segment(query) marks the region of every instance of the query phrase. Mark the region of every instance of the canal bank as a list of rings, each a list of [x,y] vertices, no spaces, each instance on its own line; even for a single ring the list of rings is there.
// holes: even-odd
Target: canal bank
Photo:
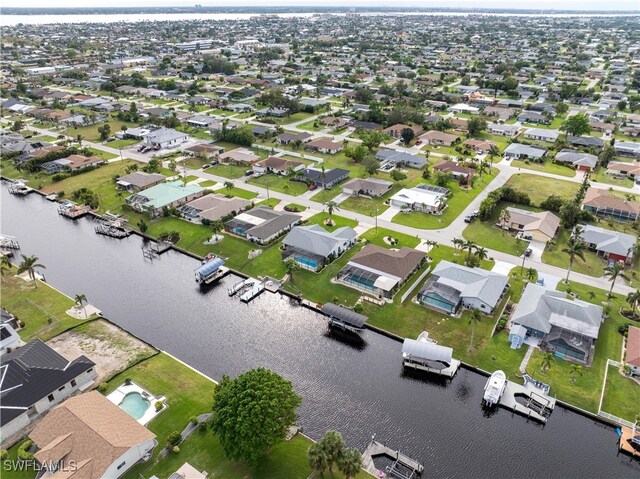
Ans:
[[[400,343],[368,330],[365,344],[350,344],[328,333],[325,319],[286,297],[265,293],[248,305],[227,296],[227,288],[239,279],[232,274],[204,292],[198,289],[191,276],[199,261],[171,251],[152,261],[144,258],[140,250],[142,240],[136,236],[118,240],[95,235],[91,220],[70,221],[55,214],[55,205],[33,195],[26,198],[10,197],[2,187],[2,232],[19,238],[23,254],[36,254],[45,266],[49,283],[71,296],[83,291],[114,323],[217,380],[224,374],[234,376],[253,367],[265,366],[290,379],[304,400],[299,413],[306,433],[317,440],[330,427],[342,431],[348,444],[364,449],[375,432],[378,439],[423,463],[429,475],[452,477],[484,476],[490,469],[494,477],[632,477],[640,474],[640,465],[617,453],[616,430],[558,406],[545,428],[502,409],[486,417],[480,405],[485,378],[463,368],[450,384],[402,374]]]

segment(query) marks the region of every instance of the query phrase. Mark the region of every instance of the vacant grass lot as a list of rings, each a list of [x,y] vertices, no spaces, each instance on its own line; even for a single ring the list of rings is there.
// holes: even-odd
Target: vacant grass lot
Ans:
[[[606,385],[602,405],[602,410],[609,413],[627,420],[633,423],[640,415],[640,385],[635,382],[631,379],[622,375],[618,369],[609,365]]]
[[[3,277],[1,286],[2,290],[1,303],[2,307],[11,313],[18,319],[25,323],[25,327],[19,331],[22,341],[28,341],[35,338],[39,338],[45,341],[82,322],[66,314],[66,311],[75,305],[73,300],[39,280],[37,289],[33,281],[26,281],[14,275],[17,270],[14,266],[10,272],[6,272]],[[20,263],[21,258],[13,260]],[[46,274],[46,269],[40,271]]]
[[[549,242],[542,256],[542,262],[564,268],[568,268],[569,262],[569,256],[562,251],[566,246],[570,236],[570,231],[560,228],[553,242]],[[592,276],[599,277],[604,273],[605,261],[598,257],[596,253],[591,251],[586,250],[583,252],[584,260],[576,256],[572,267],[572,271]]]
[[[570,380],[571,362],[556,358],[547,372],[541,371],[542,353],[537,349],[528,364],[527,370],[534,377],[551,385],[551,393],[562,400],[592,412],[597,413],[607,359],[619,360],[620,356],[623,337],[618,331],[619,326],[628,322],[618,312],[620,307],[626,304],[622,296],[618,295],[611,301],[611,313],[601,326],[596,344],[595,356],[591,367],[582,369],[582,374],[575,374],[575,381]],[[571,291],[578,294],[581,299],[601,306],[606,299],[606,291],[593,288],[571,281],[569,287]],[[632,382],[626,383],[618,384],[617,394],[626,396],[632,404],[640,405],[640,386]],[[610,403],[605,411],[615,415],[624,415],[627,402],[621,403],[622,411],[615,406]],[[561,282],[557,285],[559,290],[566,290],[567,286]],[[597,296],[593,299],[589,298],[588,291],[593,291]]]
[[[224,177],[224,178],[235,179],[242,177],[249,168],[244,166],[237,165],[223,164],[216,164],[207,170],[207,172],[213,175]]]
[[[110,136],[121,130],[122,125],[124,125],[128,128],[134,128],[140,125],[136,123],[122,121],[112,118],[111,118],[106,122],[100,122],[90,126],[80,127],[70,127],[66,129],[66,134],[75,138],[80,134],[84,140],[92,142],[97,142],[101,141],[100,134],[97,129],[101,127],[106,123],[109,123],[111,131]],[[114,141],[109,146],[113,146]]]
[[[529,174],[515,174],[507,181],[506,185],[528,194],[533,205],[538,205],[547,198],[552,195],[556,195],[566,200],[571,199],[574,197],[579,188],[580,184],[571,182]]]
[[[378,197],[354,196],[350,197],[340,204],[340,207],[349,210],[367,215],[374,216],[384,213],[390,206],[384,203],[392,196],[404,187],[403,181],[394,185],[383,195]]]
[[[391,220],[395,223],[420,229],[436,229],[443,228],[451,224],[469,204],[493,179],[497,174],[497,169],[493,169],[491,173],[487,173],[477,179],[473,188],[470,190],[461,189],[456,183],[452,182],[447,186],[451,189],[452,195],[446,200],[447,206],[442,215],[434,215],[417,211],[409,213],[399,213]],[[428,184],[432,181],[424,181]]]
[[[512,160],[510,165],[514,167],[538,171],[569,177],[573,177],[577,174],[575,170],[567,166],[556,163],[550,160],[540,162],[517,160]]]
[[[318,193],[312,196],[311,199],[312,200],[323,204],[333,199],[341,193],[340,186],[335,186],[328,189],[323,189]]]
[[[294,196],[298,196],[308,191],[307,185],[305,183],[297,181],[290,181],[290,179],[286,177],[274,174],[266,174],[261,176],[252,178],[247,183],[252,184],[265,188],[266,188]]]

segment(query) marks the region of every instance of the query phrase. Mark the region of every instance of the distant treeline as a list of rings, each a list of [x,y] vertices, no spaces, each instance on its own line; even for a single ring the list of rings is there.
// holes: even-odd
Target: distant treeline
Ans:
[[[507,9],[501,8],[462,8],[440,7],[421,8],[417,7],[388,7],[362,6],[358,7],[322,6],[273,6],[269,7],[243,6],[199,6],[169,7],[54,7],[35,8],[5,7],[0,10],[2,15],[53,15],[122,14],[136,14],[143,13],[164,14],[187,13],[234,13],[257,14],[308,13],[345,13],[349,12],[362,13],[432,12],[497,13],[539,14],[627,14],[637,14],[637,11],[607,10],[572,10],[568,9],[560,10],[523,9],[513,8]]]

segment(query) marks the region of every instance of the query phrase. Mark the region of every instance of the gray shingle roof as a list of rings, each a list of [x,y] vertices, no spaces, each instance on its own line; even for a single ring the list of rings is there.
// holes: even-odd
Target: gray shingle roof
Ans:
[[[338,245],[357,237],[357,234],[353,228],[349,227],[341,227],[332,232],[327,231],[319,225],[311,225],[309,226],[297,226],[292,229],[283,240],[284,245],[292,247],[318,255],[326,258]]]
[[[624,256],[627,256],[631,247],[636,243],[637,239],[634,235],[608,230],[603,228],[590,225],[583,225],[584,230],[579,237],[586,243],[596,245],[596,250],[607,253],[611,253]]]

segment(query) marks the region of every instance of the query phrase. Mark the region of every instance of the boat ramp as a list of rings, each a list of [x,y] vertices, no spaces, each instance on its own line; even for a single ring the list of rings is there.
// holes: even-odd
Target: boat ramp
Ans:
[[[386,473],[384,477],[400,479],[415,479],[423,472],[424,468],[419,462],[375,440],[375,435],[370,442],[362,456],[364,469],[375,477],[380,477],[380,471],[376,467],[372,458],[379,456],[385,456],[394,461],[392,465],[386,468]]]

